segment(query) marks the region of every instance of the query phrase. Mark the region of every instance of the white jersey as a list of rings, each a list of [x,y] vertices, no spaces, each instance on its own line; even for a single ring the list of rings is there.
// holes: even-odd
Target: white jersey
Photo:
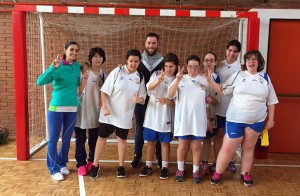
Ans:
[[[82,129],[90,129],[99,127],[99,120],[98,122],[100,108],[98,107],[100,92],[100,88],[101,88],[103,84],[103,80],[105,80],[106,76],[102,70],[100,70],[100,73],[96,75],[91,71],[93,70],[89,70],[88,73],[89,76],[86,82],[85,88],[84,88],[82,93],[79,97],[79,103],[76,122],[75,127],[78,127]]]
[[[259,72],[253,75],[246,71],[241,71],[234,74],[222,85],[224,94],[229,94],[233,93],[233,97],[228,108],[226,116],[227,121],[239,123],[243,123],[252,124],[256,122],[260,122],[264,121],[267,115],[267,105],[277,104],[278,100],[274,89],[270,79],[267,75],[265,76],[263,72]]]
[[[199,76],[192,78],[186,74],[183,77],[179,83],[175,96],[175,111],[174,132],[174,136],[184,136],[189,135],[205,137],[206,135],[207,122],[206,109],[206,97],[208,94],[208,85],[207,81],[203,76]],[[174,82],[174,80],[171,84],[171,87]]]
[[[147,86],[147,90],[149,97],[149,99],[146,111],[145,116],[143,127],[145,127],[153,130],[159,132],[173,132],[174,114],[174,107],[172,107],[166,104],[162,105],[161,103],[157,102],[157,98],[168,98],[168,88],[173,80],[174,80],[175,76],[169,77],[165,76],[163,81],[154,89],[153,90],[149,90],[148,88],[151,83],[155,81],[158,76],[158,72],[154,72],[151,76],[149,81],[146,86]]]
[[[107,106],[109,109],[111,114],[105,117],[101,108],[100,113],[99,122],[104,123],[110,124],[120,128],[127,129],[132,128],[132,121],[134,110],[135,104],[131,99],[138,93],[140,97],[146,98],[146,92],[144,80],[144,76],[141,82],[140,81],[141,77],[137,71],[133,73],[129,73],[129,72],[125,64],[124,66],[115,68],[109,75],[106,80],[101,89],[101,91],[108,95],[107,102]]]
[[[216,114],[215,111],[216,106],[215,106],[211,104],[209,106],[209,112],[210,116],[209,116],[211,123],[211,128],[217,128]],[[209,87],[209,91],[210,97],[215,98],[219,103],[220,101],[220,95],[216,93],[216,92],[213,88]],[[219,84],[220,83],[220,79],[219,76],[218,76],[214,73],[212,73],[211,77],[215,82]]]
[[[234,63],[230,64],[227,63],[225,59],[224,61],[220,62],[220,66],[216,67],[215,71],[216,73],[220,78],[221,83],[223,83],[234,73],[241,70],[241,65],[239,61],[237,59]],[[220,116],[226,117],[226,112],[232,96],[231,94],[227,95],[220,96],[220,102],[216,107],[216,114]]]

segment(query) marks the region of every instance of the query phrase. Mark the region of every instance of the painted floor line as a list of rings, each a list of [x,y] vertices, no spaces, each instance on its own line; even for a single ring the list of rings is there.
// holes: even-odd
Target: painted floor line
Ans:
[[[85,187],[84,181],[84,177],[78,174],[79,188],[80,192],[80,196],[86,196]]]

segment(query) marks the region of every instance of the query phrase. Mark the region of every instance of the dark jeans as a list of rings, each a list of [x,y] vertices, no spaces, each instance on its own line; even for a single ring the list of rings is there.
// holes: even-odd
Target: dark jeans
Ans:
[[[144,143],[144,140],[143,135],[144,129],[143,125],[145,113],[146,111],[147,105],[136,104],[135,111],[136,124],[135,141],[134,153],[136,157],[138,157],[140,160],[142,157],[142,151]],[[157,140],[156,147],[156,156],[158,160],[162,160],[161,155],[161,143],[158,141]]]
[[[76,127],[75,128],[76,148],[75,153],[75,157],[77,162],[76,167],[78,168],[87,164],[86,157],[87,159],[87,155],[85,147],[86,139],[87,139],[86,134],[86,129],[83,129]],[[94,156],[96,144],[98,137],[98,132],[99,128],[94,128],[92,129],[88,129],[88,139],[89,153],[88,160],[89,162],[93,162],[94,160]]]

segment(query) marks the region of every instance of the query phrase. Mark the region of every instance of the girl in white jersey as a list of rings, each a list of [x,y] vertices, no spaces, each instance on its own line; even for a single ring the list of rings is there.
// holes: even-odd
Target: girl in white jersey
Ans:
[[[144,81],[144,79],[137,70],[139,64],[141,59],[141,55],[139,51],[134,49],[128,51],[126,56],[127,64],[123,66],[115,68],[109,75],[106,80],[101,89],[101,97],[102,105],[100,112],[99,123],[100,121],[99,136],[97,141],[93,165],[90,174],[90,178],[97,178],[100,167],[98,162],[105,147],[107,138],[115,131],[116,131],[118,146],[119,166],[117,170],[117,178],[125,178],[125,171],[124,164],[126,149],[126,141],[129,130],[132,128],[132,121],[135,104],[138,103],[143,104],[146,96],[146,91]]]
[[[184,69],[178,68],[178,72],[175,79],[174,79],[169,88],[169,98],[175,98],[175,111],[174,132],[174,136],[178,138],[179,144],[177,150],[177,157],[178,169],[176,173],[176,179],[178,182],[182,182],[184,177],[184,160],[190,145],[192,151],[193,161],[193,179],[195,183],[200,183],[201,181],[199,170],[201,146],[201,140],[206,136],[206,132],[209,126],[210,130],[210,121],[207,121],[208,112],[208,107],[206,107],[206,97],[208,94],[208,84],[204,77],[199,75],[201,61],[199,57],[195,55],[191,55],[187,60],[187,70],[188,74],[183,74]]]
[[[238,59],[238,56],[241,50],[241,45],[239,41],[237,40],[232,40],[227,44],[226,49],[226,59],[223,61],[216,67],[215,72],[220,78],[221,83],[224,83],[233,73],[241,70],[241,65]],[[220,103],[216,106],[217,124],[218,130],[217,134],[214,139],[214,149],[216,158],[218,154],[222,145],[222,143],[224,135],[224,131],[226,119],[226,112],[232,96],[231,94],[227,95],[220,95]],[[233,160],[231,161],[230,161],[228,165],[227,170],[232,173],[235,173],[237,169],[236,168]],[[211,168],[211,169],[214,173],[216,164],[215,161]]]
[[[75,132],[76,144],[75,157],[77,162],[76,166],[78,169],[78,175],[85,176],[91,170],[92,164],[94,160],[94,156],[95,148],[98,136],[99,122],[98,120],[99,116],[100,106],[99,108],[100,96],[100,88],[102,87],[103,83],[107,76],[105,75],[103,71],[100,67],[104,63],[106,59],[105,52],[102,48],[96,47],[90,49],[88,58],[90,63],[91,67],[86,70],[82,75],[82,81],[78,93],[80,105],[78,106],[77,119],[75,126]],[[86,140],[87,138],[86,133],[88,130],[88,144],[89,148],[88,159],[85,147]]]
[[[152,165],[156,143],[159,140],[161,144],[162,154],[162,167],[160,177],[160,179],[167,179],[169,175],[168,165],[170,153],[170,143],[173,137],[174,108],[175,104],[174,101],[168,98],[168,88],[172,81],[174,80],[177,73],[179,61],[177,55],[173,53],[169,53],[163,58],[164,66],[162,71],[157,71],[152,74],[149,81],[146,86],[148,91],[149,99],[145,116],[144,125],[144,138],[147,142],[147,152],[146,165],[141,171],[139,175],[143,177],[148,175],[148,174],[152,173]]]
[[[211,179],[211,184],[215,185],[219,184],[220,178],[232,156],[240,145],[242,146],[241,161],[241,179],[246,186],[251,186],[253,181],[250,175],[250,171],[253,163],[254,152],[254,148],[258,138],[264,127],[271,129],[274,125],[274,118],[275,106],[278,102],[278,100],[271,82],[267,74],[262,72],[265,62],[260,52],[256,50],[252,50],[247,52],[244,56],[244,65],[242,65],[242,71],[232,74],[226,82],[221,85],[217,84],[211,79],[210,74],[212,73],[211,69],[208,70],[207,79],[210,85],[220,94],[233,94],[230,104],[227,110],[226,119],[226,132],[221,149],[218,155],[217,160],[216,170]],[[264,126],[264,121],[268,115],[268,120]]]

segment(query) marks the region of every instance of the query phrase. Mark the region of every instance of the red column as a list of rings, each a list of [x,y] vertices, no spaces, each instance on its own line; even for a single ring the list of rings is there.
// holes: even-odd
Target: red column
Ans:
[[[252,50],[258,50],[259,48],[259,35],[260,23],[260,19],[258,18],[249,18],[248,21],[247,41],[247,51]]]
[[[29,160],[29,133],[28,110],[28,92],[27,69],[27,61],[26,38],[26,12],[12,12],[13,32],[14,61],[15,93],[16,129],[16,138],[17,156],[17,160]]]

